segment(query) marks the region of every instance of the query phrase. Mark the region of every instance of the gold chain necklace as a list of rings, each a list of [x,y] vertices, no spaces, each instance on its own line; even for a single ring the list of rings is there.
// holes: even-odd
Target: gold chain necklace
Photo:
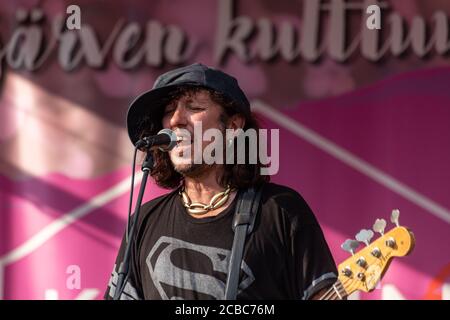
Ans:
[[[232,190],[230,186],[227,186],[227,189],[213,196],[210,201],[209,204],[205,204],[197,202],[192,203],[191,199],[189,197],[183,187],[179,192],[181,196],[182,200],[184,206],[190,214],[195,215],[203,215],[207,213],[220,207],[226,203],[229,197],[230,192]]]

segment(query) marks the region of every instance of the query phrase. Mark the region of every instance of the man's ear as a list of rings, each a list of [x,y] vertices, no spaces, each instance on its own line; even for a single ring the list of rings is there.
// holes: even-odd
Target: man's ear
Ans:
[[[245,125],[245,117],[241,114],[236,114],[232,116],[228,119],[227,129],[231,129],[235,130],[239,129],[243,129]]]

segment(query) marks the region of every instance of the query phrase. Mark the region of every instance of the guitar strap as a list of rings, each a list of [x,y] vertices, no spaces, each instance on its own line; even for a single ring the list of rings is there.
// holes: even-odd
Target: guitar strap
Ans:
[[[235,300],[238,292],[239,278],[243,255],[246,237],[248,235],[253,231],[254,225],[258,211],[260,201],[262,192],[262,186],[258,188],[253,187],[239,192],[238,201],[233,219],[232,228],[234,232],[234,238],[232,247],[230,260],[225,291],[225,300]]]

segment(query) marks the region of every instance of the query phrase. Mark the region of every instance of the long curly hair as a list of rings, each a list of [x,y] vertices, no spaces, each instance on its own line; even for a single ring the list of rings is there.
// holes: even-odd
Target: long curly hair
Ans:
[[[245,119],[244,132],[248,129],[259,130],[259,123],[254,113],[246,114],[242,113],[237,103],[220,92],[204,87],[184,85],[178,88],[174,91],[161,102],[163,106],[159,108],[158,114],[152,114],[152,119],[161,119],[159,122],[152,121],[149,115],[144,117],[139,126],[142,130],[140,136],[141,138],[159,131],[162,127],[162,120],[164,109],[170,102],[175,101],[186,95],[193,95],[201,91],[205,90],[209,93],[211,100],[222,107],[223,111],[219,119],[224,126],[230,117],[236,114],[242,114]],[[234,143],[234,160],[233,164],[223,164],[224,168],[223,173],[218,179],[218,184],[224,187],[228,186],[238,189],[246,188],[259,185],[270,180],[269,175],[261,175],[261,168],[265,167],[257,156],[256,163],[250,163],[249,158],[250,148],[248,139],[245,137],[245,164],[238,164],[237,157],[237,143]],[[151,172],[152,177],[158,186],[168,189],[173,189],[179,187],[183,181],[183,176],[175,170],[168,153],[156,149],[153,151],[154,167]],[[256,148],[259,155],[259,139]]]

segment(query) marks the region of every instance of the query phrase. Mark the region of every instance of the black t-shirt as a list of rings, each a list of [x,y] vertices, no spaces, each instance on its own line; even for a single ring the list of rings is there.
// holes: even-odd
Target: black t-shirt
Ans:
[[[229,260],[233,239],[232,222],[237,200],[236,196],[231,205],[216,216],[198,219],[189,215],[183,206],[177,190],[146,203],[142,207],[132,247],[130,271],[121,299],[223,299]],[[264,187],[259,211],[253,232],[247,237],[240,274],[238,299],[307,299],[319,290],[329,286],[336,281],[337,273],[335,264],[320,227],[309,206],[297,192],[289,188],[268,182]],[[125,242],[123,239],[105,295],[105,299],[111,299],[114,295],[118,269],[124,253]]]

